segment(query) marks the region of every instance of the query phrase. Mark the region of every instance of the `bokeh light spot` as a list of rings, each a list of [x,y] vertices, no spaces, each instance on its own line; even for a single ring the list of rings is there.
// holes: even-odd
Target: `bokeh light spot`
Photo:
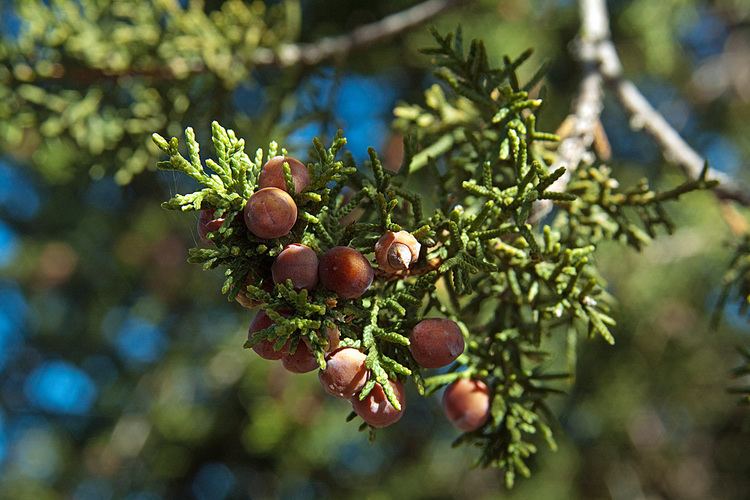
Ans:
[[[28,400],[37,408],[54,413],[78,415],[84,415],[89,411],[95,400],[97,393],[97,389],[91,378],[83,371],[70,363],[62,361],[52,361],[44,363],[33,371],[26,381],[24,388]]]

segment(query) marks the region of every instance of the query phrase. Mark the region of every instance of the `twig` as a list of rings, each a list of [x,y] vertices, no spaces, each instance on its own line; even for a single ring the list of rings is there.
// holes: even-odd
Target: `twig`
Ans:
[[[706,160],[687,144],[683,138],[672,128],[659,112],[652,107],[633,83],[619,77],[607,77],[607,81],[611,85],[622,105],[631,116],[631,124],[636,128],[641,128],[653,137],[662,150],[666,158],[680,166],[686,175],[692,179],[698,178]],[[739,187],[736,180],[725,173],[710,169],[707,178],[719,180],[719,184],[713,191],[720,200],[731,200],[750,207],[750,192],[745,188]]]
[[[584,74],[572,112],[565,120],[559,130],[567,129],[558,147],[556,160],[550,167],[551,172],[563,166],[567,171],[548,188],[553,191],[565,191],[572,174],[581,163],[590,161],[590,153],[597,129],[603,107],[603,79],[598,70],[598,62],[596,58],[596,45],[598,41],[609,36],[608,23],[598,22],[603,17],[606,21],[606,13],[595,9],[590,12],[583,12],[583,9],[590,9],[583,0],[580,4],[582,23],[581,30],[575,51],[583,64]],[[528,222],[533,224],[540,220],[552,210],[553,204],[551,200],[542,200],[536,203]]]
[[[557,158],[551,169],[563,166],[568,170],[550,188],[556,191],[564,191],[572,173],[582,161],[586,161],[596,134],[602,107],[602,81],[607,83],[631,118],[631,127],[645,131],[657,142],[667,160],[676,163],[689,179],[698,179],[706,162],[653,107],[634,84],[623,77],[622,65],[611,38],[608,13],[605,0],[579,0],[579,11],[581,18],[581,31],[576,49],[577,54],[584,64],[584,73],[574,111],[565,121],[562,127],[571,129],[559,145]],[[743,188],[730,175],[709,168],[707,179],[720,181],[713,193],[722,203],[722,215],[734,234],[741,234],[747,231],[748,224],[740,222],[741,216],[727,202],[733,201],[745,206],[750,206],[750,190]],[[528,221],[534,224],[552,210],[552,202],[546,200],[538,202]]]
[[[623,77],[622,65],[609,33],[609,21],[606,11],[605,0],[579,0],[580,9],[584,24],[600,37],[595,42],[595,59],[598,63],[598,71],[613,90],[622,105],[631,117],[631,124],[634,128],[642,129],[656,141],[666,158],[679,166],[687,177],[694,180],[698,178],[705,164],[706,160],[694,150],[664,118],[660,113],[653,108],[635,85]],[[707,176],[709,180],[718,180],[720,184],[712,191],[721,200],[732,200],[744,206],[750,206],[750,191],[738,185],[737,181],[725,173],[710,169]]]
[[[285,67],[300,64],[312,66],[326,60],[344,56],[355,50],[361,49],[397,35],[426,22],[447,10],[466,2],[466,0],[428,0],[405,10],[388,16],[378,21],[357,28],[348,34],[331,37],[327,37],[313,43],[301,44],[283,44],[277,49],[260,48],[256,50],[253,60],[256,65],[275,65]]]

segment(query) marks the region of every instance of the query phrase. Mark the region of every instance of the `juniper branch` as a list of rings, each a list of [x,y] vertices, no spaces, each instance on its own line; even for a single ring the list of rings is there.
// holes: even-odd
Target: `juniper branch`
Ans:
[[[424,23],[448,10],[469,2],[466,0],[429,0],[372,23],[355,28],[352,32],[342,35],[323,38],[315,42],[306,44],[283,44],[276,49],[264,48],[257,49],[253,57],[253,62],[257,65],[273,65],[283,67],[299,65],[314,66],[326,60],[344,57],[353,52],[383,41],[403,33]]]
[[[562,165],[549,169],[535,154],[534,141],[555,139],[554,135],[537,131],[535,118],[540,102],[528,96],[529,85],[520,81],[516,72],[530,52],[492,68],[482,43],[474,40],[466,50],[459,30],[455,35],[434,33],[436,46],[427,50],[439,64],[437,75],[448,87],[433,86],[425,94],[426,105],[403,105],[396,109],[397,125],[414,138],[410,165],[397,175],[384,170],[374,150],[370,150],[369,175],[349,157],[343,162],[335,159],[347,141],[339,133],[329,149],[314,139],[310,184],[295,200],[299,205],[299,220],[290,234],[274,241],[218,230],[213,248],[191,251],[191,258],[207,267],[228,267],[224,292],[235,293],[245,284],[241,277],[261,275],[285,243],[302,241],[318,251],[343,244],[369,255],[385,231],[407,230],[423,244],[414,268],[392,280],[380,268],[365,294],[353,301],[342,299],[323,286],[297,292],[288,284],[277,284],[269,294],[254,286],[244,285],[248,297],[262,301],[277,329],[257,333],[250,341],[271,340],[279,347],[302,339],[310,342],[322,364],[320,326],[334,324],[340,328],[344,344],[363,350],[371,377],[358,396],[366,399],[378,383],[395,409],[400,403],[389,381],[411,376],[420,393],[429,392],[464,375],[479,379],[489,386],[494,397],[488,422],[458,439],[481,446],[480,464],[503,468],[507,485],[531,472],[529,462],[541,438],[553,446],[545,398],[560,391],[542,384],[561,376],[542,371],[552,336],[565,332],[595,336],[613,344],[611,300],[591,257],[599,240],[624,236],[636,246],[653,236],[656,225],[672,226],[659,204],[710,184],[703,176],[659,194],[643,183],[621,192],[605,167],[588,165],[571,168],[564,193],[554,188],[567,171]],[[241,152],[244,144],[218,125],[212,128],[217,161],[205,163],[214,174],[204,169],[192,134],[188,134],[188,158],[179,155],[177,140],[154,137],[157,146],[171,157],[164,167],[176,168],[204,183],[206,190],[174,199],[170,208],[197,209],[196,200],[244,194],[253,188],[265,154],[261,149],[252,160]],[[432,312],[459,322],[468,347],[446,375],[424,381],[410,349],[410,330]],[[423,214],[419,197],[407,189],[406,177],[425,167],[434,171],[439,194],[431,214]],[[552,200],[562,208],[553,224],[537,227],[527,223],[532,207],[540,199]],[[598,120],[601,80],[588,79],[594,104],[581,104],[583,120]],[[356,207],[365,208],[360,219],[344,227],[339,222]],[[246,168],[232,167],[231,158],[245,162]],[[220,207],[240,208],[228,199]],[[277,146],[272,143],[267,155],[276,154]],[[290,172],[285,169],[287,185],[291,188]],[[481,314],[492,307],[492,317]],[[587,128],[577,136],[590,136]],[[354,192],[344,197],[344,187]]]

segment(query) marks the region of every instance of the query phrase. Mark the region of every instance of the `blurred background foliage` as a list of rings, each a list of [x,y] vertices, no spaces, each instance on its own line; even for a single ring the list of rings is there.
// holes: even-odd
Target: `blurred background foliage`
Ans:
[[[619,299],[615,347],[597,340],[579,343],[576,377],[554,404],[560,418],[559,451],[541,451],[533,477],[505,493],[498,471],[471,469],[473,451],[448,447],[456,433],[443,418],[437,398],[422,400],[412,391],[405,418],[371,443],[345,420],[347,404],[324,396],[314,374],[296,376],[241,349],[252,314],[219,294],[221,276],[185,264],[187,248],[196,243],[195,216],[161,211],[159,203],[173,193],[187,191],[186,180],[152,170],[156,158],[148,133],[175,135],[190,124],[205,141],[212,118],[236,129],[253,148],[275,138],[303,156],[311,137],[343,126],[353,155],[362,158],[369,144],[381,149],[391,166],[400,163],[400,138],[389,131],[395,102],[420,100],[423,87],[432,83],[428,59],[416,52],[430,37],[423,27],[339,61],[288,67],[252,63],[255,48],[336,35],[414,4],[401,0],[361,3],[338,0],[266,1],[0,1],[0,497],[17,499],[302,498],[747,498],[750,493],[750,414],[727,389],[744,381],[732,381],[730,370],[743,362],[735,347],[750,344],[750,326],[729,306],[722,327],[712,331],[708,322],[731,251],[725,244],[732,238],[710,193],[694,194],[672,214],[681,229],[639,252],[610,243],[597,253],[613,294]],[[741,166],[750,156],[750,4],[744,0],[609,1],[614,35],[628,74],[675,127],[719,169],[743,177]],[[534,46],[533,62],[551,61],[542,127],[553,131],[567,114],[581,74],[568,49],[579,25],[572,0],[477,0],[432,20],[445,31],[462,24],[466,37],[482,37],[494,59]],[[680,179],[648,137],[633,133],[615,101],[608,101],[602,120],[613,148],[612,168],[625,180],[647,176],[656,186],[674,186]],[[49,8],[66,7],[54,18]],[[80,4],[93,10],[81,17]]]

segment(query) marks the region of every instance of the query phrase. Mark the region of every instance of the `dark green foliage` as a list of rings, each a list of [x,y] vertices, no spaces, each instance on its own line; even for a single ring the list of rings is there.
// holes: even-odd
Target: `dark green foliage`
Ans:
[[[611,176],[611,169],[602,165],[589,165],[578,168],[568,187],[568,192],[577,196],[573,201],[561,204],[563,210],[559,227],[567,226],[564,237],[580,242],[597,242],[603,239],[619,239],[639,250],[655,237],[660,226],[670,235],[675,227],[664,206],[665,201],[677,201],[682,194],[698,189],[709,189],[717,185],[717,181],[706,181],[707,165],[698,179],[688,180],[672,189],[662,192],[656,192],[651,190],[646,179],[642,179],[636,186],[626,189],[620,189],[618,181]]]
[[[721,321],[725,308],[729,306],[730,301],[736,302],[738,313],[742,316],[747,316],[750,305],[750,235],[745,234],[735,243],[733,256],[723,279],[723,287],[716,305],[712,319],[712,324],[716,327]],[[746,362],[733,370],[733,374],[737,379],[750,375],[750,352],[745,348],[739,348],[739,352]],[[733,387],[729,391],[744,394],[743,401],[750,402],[750,387]]]
[[[737,378],[745,377],[750,375],[750,350],[744,349],[739,349],[740,355],[743,357],[744,363],[733,370],[733,376]],[[745,385],[745,386],[734,387],[729,390],[732,392],[744,395],[742,401],[747,404],[750,404],[750,386]]]
[[[715,309],[713,319],[714,324],[718,324],[721,318],[724,309],[733,297],[736,301],[741,315],[747,315],[750,304],[750,235],[745,235],[736,242],[734,248],[734,253],[723,279],[723,288]]]

